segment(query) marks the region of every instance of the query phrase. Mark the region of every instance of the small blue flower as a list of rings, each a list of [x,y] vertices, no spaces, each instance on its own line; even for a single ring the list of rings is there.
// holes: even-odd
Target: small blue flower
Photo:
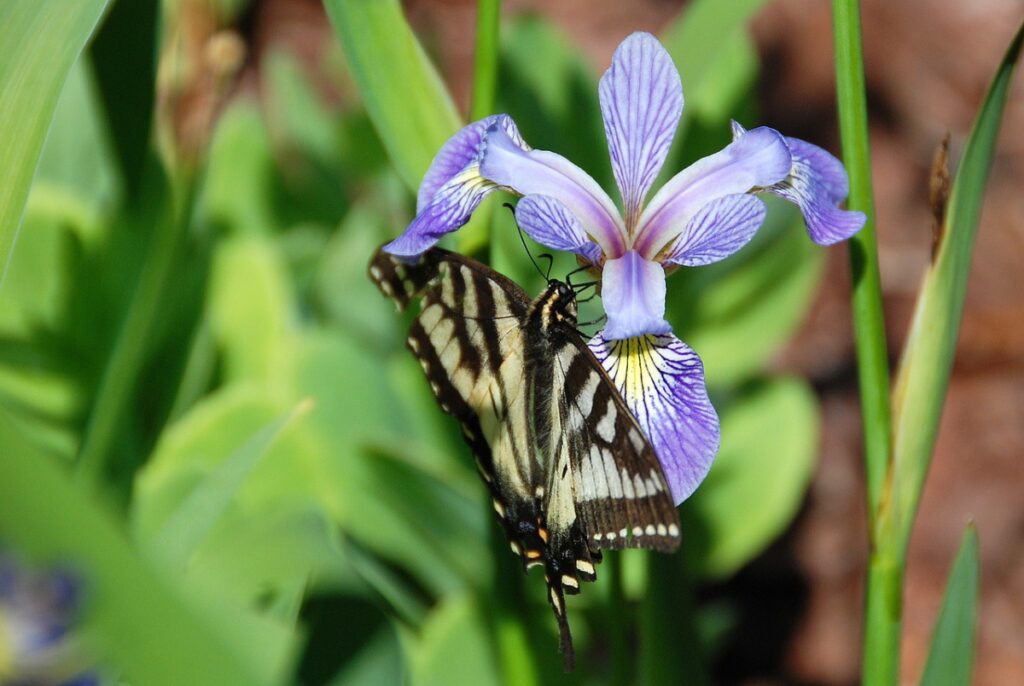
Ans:
[[[494,115],[466,126],[445,144],[429,169],[418,192],[417,217],[400,237],[385,247],[392,254],[412,257],[425,251],[446,234],[463,226],[486,194],[500,188],[523,196],[516,208],[517,222],[534,240],[550,248],[575,252],[602,272],[602,299],[608,322],[589,344],[610,374],[656,448],[677,502],[686,498],[703,479],[719,446],[719,420],[707,397],[702,365],[696,354],[673,335],[665,317],[666,267],[706,265],[728,257],[749,242],[765,218],[766,207],[756,194],[770,192],[800,206],[811,239],[823,246],[847,239],[864,225],[864,214],[839,209],[849,190],[843,164],[823,149],[763,126],[748,131],[734,122],[732,144],[677,173],[645,205],[644,201],[668,154],[683,108],[682,85],[672,59],[653,35],[635,32],[620,43],[598,89],[612,167],[622,201],[622,211],[591,176],[557,153],[529,148],[509,115]]]
[[[72,624],[78,610],[80,591],[76,578],[65,572],[54,570],[33,570],[0,549],[0,683],[75,686],[100,683],[94,672],[82,672],[82,656],[72,631]]]

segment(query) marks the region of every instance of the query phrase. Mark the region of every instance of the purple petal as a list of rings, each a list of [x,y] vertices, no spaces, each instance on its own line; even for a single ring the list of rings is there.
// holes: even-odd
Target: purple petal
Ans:
[[[844,167],[840,161],[822,148],[795,138],[786,138],[792,157],[792,167],[789,175],[785,180],[767,187],[766,190],[798,205],[803,213],[809,234],[814,242],[823,245],[829,245],[849,238],[865,224],[866,217],[862,212],[842,210],[836,206],[848,196],[848,180]]]
[[[579,221],[561,202],[551,197],[540,195],[528,195],[518,202],[515,213],[518,224],[529,236],[542,245],[557,250],[574,252],[584,256],[593,264],[599,263],[601,255],[600,247],[588,238]]]
[[[765,204],[757,197],[747,194],[734,194],[720,197],[703,206],[692,218],[666,256],[662,258],[661,262],[693,266],[700,266],[719,261],[733,254],[749,242],[763,222],[766,212]]]
[[[674,336],[648,336],[623,340],[609,340],[602,331],[589,342],[589,346],[606,370],[649,439],[657,454],[677,505],[691,495],[708,473],[720,443],[720,428],[717,414],[708,397],[702,364],[695,352]]]
[[[664,318],[666,287],[664,270],[660,264],[643,259],[636,251],[630,250],[623,257],[607,260],[604,265],[602,279],[602,301],[608,320],[603,334],[609,339],[621,339],[650,334],[666,334],[672,329]]]
[[[401,236],[384,246],[385,251],[396,256],[409,257],[419,255],[431,247],[443,236],[465,225],[484,197],[497,188],[496,184],[488,181],[480,175],[478,164],[474,162],[440,188]]]
[[[504,114],[490,116],[472,123],[461,129],[448,140],[437,153],[420,184],[417,199],[417,213],[422,212],[441,188],[473,162],[478,161],[483,151],[483,139],[489,127],[499,124],[520,147],[527,148],[511,118]]]
[[[744,193],[756,188],[764,188],[785,179],[791,168],[791,155],[784,139],[777,131],[766,127],[759,127],[744,134],[717,153],[701,159],[679,173],[658,191],[641,217],[635,247],[646,257],[652,257],[684,230],[693,216],[711,201],[723,196]]]
[[[634,226],[639,216],[643,200],[666,158],[683,109],[683,94],[679,74],[670,56],[657,39],[649,33],[638,32],[630,35],[616,49],[610,67],[601,78],[599,87],[600,101],[613,171],[622,196],[627,227]]]
[[[498,187],[480,175],[480,162],[486,146],[486,135],[489,130],[500,130],[504,132],[509,143],[528,150],[511,118],[504,114],[491,116],[473,123],[463,128],[444,144],[429,167],[420,186],[417,201],[417,216],[402,235],[384,247],[387,252],[398,256],[409,257],[418,255],[430,248],[444,235],[458,229],[467,222],[484,197]]]
[[[578,220],[583,228],[601,247],[606,255],[621,255],[625,250],[624,231],[619,213],[611,199],[589,175],[563,157],[552,152],[537,150],[523,150],[501,127],[491,126],[485,139],[485,150],[481,163],[481,173],[486,179],[521,195],[545,195],[559,200]]]

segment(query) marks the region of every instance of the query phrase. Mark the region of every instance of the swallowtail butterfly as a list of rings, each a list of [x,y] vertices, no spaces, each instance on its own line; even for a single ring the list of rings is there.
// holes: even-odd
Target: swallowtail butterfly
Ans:
[[[516,283],[475,260],[434,247],[410,264],[379,250],[368,267],[373,282],[403,310],[417,299],[422,307],[409,332],[407,344],[421,364],[442,410],[458,420],[493,500],[494,509],[511,546],[526,568],[543,566],[548,589],[548,599],[558,622],[566,668],[571,669],[575,660],[563,595],[579,593],[581,582],[594,580],[602,548],[648,548],[671,553],[679,544],[679,518],[655,452],[613,384],[577,330],[575,290],[566,283],[551,279],[543,293],[532,300]]]

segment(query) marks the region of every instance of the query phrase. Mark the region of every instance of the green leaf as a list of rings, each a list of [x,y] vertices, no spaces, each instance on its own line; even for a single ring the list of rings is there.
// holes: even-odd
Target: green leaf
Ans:
[[[0,43],[0,142],[0,169],[4,170],[4,181],[0,186],[0,286],[3,280],[16,239],[29,189],[33,178],[43,142],[67,74],[92,33],[107,4],[107,0],[8,0],[0,4],[0,25],[4,38]]]
[[[727,577],[757,555],[789,525],[802,502],[813,471],[817,452],[820,420],[814,394],[803,381],[789,378],[770,381],[737,398],[722,413],[722,444],[707,479],[684,507],[687,551],[690,564],[701,574],[711,577]]]
[[[271,680],[244,662],[223,634],[210,628],[209,618],[199,614],[198,607],[186,602],[128,546],[127,538],[102,505],[74,485],[70,476],[51,461],[50,456],[41,453],[2,409],[0,412],[0,502],[4,502],[4,515],[0,519],[0,537],[21,554],[40,563],[59,563],[82,576],[90,599],[83,617],[83,630],[95,637],[95,644],[107,661],[124,671],[125,677],[134,683],[163,684],[269,684]]]
[[[966,145],[951,191],[938,249],[920,290],[893,396],[894,438],[894,473],[892,486],[895,491],[897,531],[900,541],[907,541],[930,463],[955,354],[973,248],[985,187],[1014,70],[1024,42],[1024,28],[1022,24],[999,66],[979,111]]]
[[[423,628],[420,640],[412,657],[412,683],[416,686],[439,686],[449,684],[476,684],[482,686],[497,686],[499,682],[491,647],[486,639],[488,631],[477,607],[469,596],[454,596],[445,600],[432,612]]]
[[[794,221],[795,212],[774,202],[767,222],[751,244],[736,255],[720,263],[701,268],[681,270],[669,280],[667,315],[679,336],[694,348],[703,360],[708,384],[715,387],[735,385],[760,370],[792,335],[803,320],[811,304],[823,268],[824,254],[807,236],[799,222]]]
[[[409,188],[415,190],[439,148],[461,125],[461,119],[438,73],[427,57],[408,24],[398,0],[324,0],[325,7],[346,55],[348,63],[364,103],[394,165]]]
[[[979,546],[976,528],[970,524],[965,532],[947,583],[946,591],[934,631],[924,672],[920,682],[920,686],[970,686],[974,659],[980,569]]]
[[[240,445],[204,480],[188,495],[168,518],[149,543],[157,556],[171,567],[182,568],[222,516],[239,489],[282,430],[310,407],[308,402],[299,405],[290,412],[265,426]]]

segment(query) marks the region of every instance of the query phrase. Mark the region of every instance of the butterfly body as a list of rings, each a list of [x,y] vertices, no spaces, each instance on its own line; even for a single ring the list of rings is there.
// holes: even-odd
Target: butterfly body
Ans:
[[[671,552],[679,545],[678,515],[655,453],[604,370],[577,331],[576,293],[568,284],[552,279],[538,297],[531,299],[517,284],[479,262],[435,247],[409,264],[378,250],[370,265],[370,277],[402,310],[418,299],[422,307],[410,330],[407,345],[420,362],[442,410],[458,420],[492,496],[495,512],[512,548],[527,569],[543,565],[551,605],[558,621],[567,669],[573,664],[573,651],[563,595],[579,593],[581,582],[594,580],[602,548],[642,547]]]

